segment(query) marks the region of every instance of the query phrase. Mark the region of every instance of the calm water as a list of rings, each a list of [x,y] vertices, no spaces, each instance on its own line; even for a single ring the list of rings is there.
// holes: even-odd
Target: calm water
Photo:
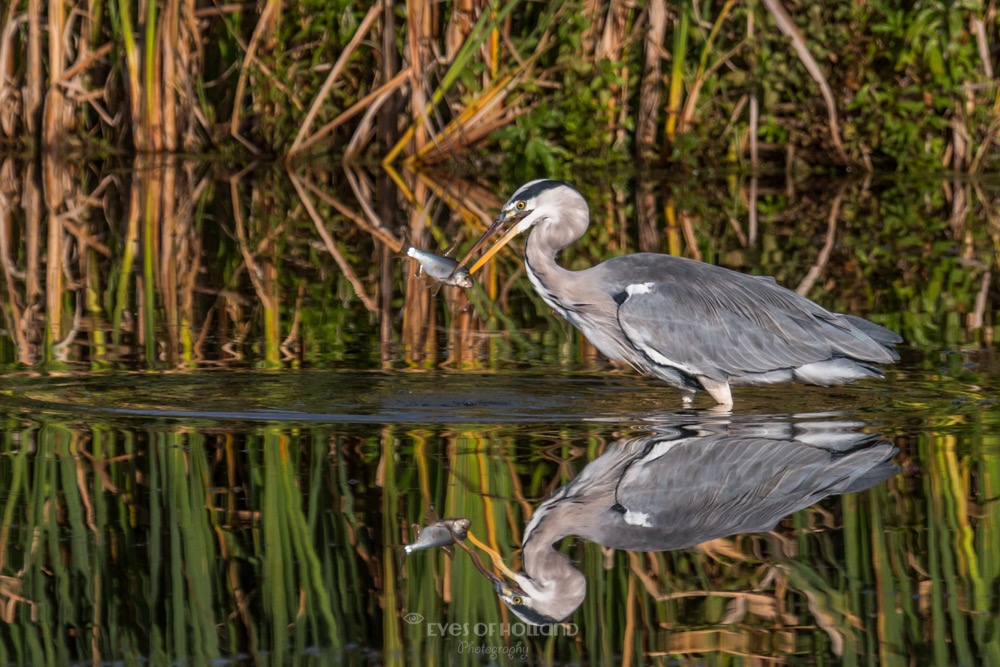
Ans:
[[[513,252],[501,258],[470,293],[430,288],[396,253],[403,238],[430,249],[475,239],[477,210],[495,211],[504,196],[461,179],[402,175],[412,198],[377,174],[299,174],[327,226],[325,237],[286,177],[268,172],[242,181],[197,167],[137,169],[135,179],[84,168],[38,186],[7,163],[15,186],[0,214],[3,274],[0,394],[0,661],[8,663],[469,664],[565,663],[658,664],[1000,664],[1000,409],[996,402],[1000,364],[995,345],[995,200],[973,184],[852,183],[802,196],[785,186],[732,182],[699,192],[654,181],[597,186],[588,191],[596,226],[566,260],[577,266],[638,249],[679,252],[749,272],[772,274],[830,308],[869,316],[905,335],[901,362],[882,380],[829,389],[794,385],[737,391],[732,415],[713,414],[706,399],[683,411],[676,390],[607,364],[534,296]],[[531,611],[503,604],[471,554],[497,573],[490,552],[508,568],[559,574],[546,610],[568,617],[562,625],[530,625]],[[471,537],[458,547],[403,554],[420,526],[439,517],[468,517]],[[523,551],[527,538],[558,548]],[[646,512],[618,512],[624,501]]]

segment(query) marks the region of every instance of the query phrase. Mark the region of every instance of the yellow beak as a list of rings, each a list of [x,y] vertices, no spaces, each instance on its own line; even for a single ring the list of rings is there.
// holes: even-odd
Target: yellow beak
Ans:
[[[520,211],[507,211],[499,216],[487,229],[461,261],[458,266],[464,266],[472,255],[476,253],[486,242],[502,228],[505,223],[514,222],[511,226],[497,242],[488,249],[484,255],[469,268],[470,275],[478,270],[517,235],[519,231],[516,223],[528,213]]]

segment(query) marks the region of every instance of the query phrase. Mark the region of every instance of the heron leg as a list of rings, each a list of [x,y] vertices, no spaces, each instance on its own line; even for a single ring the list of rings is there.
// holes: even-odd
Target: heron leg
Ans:
[[[718,404],[720,407],[731,408],[733,404],[730,386],[727,381],[717,381],[703,376],[698,378],[699,382]]]

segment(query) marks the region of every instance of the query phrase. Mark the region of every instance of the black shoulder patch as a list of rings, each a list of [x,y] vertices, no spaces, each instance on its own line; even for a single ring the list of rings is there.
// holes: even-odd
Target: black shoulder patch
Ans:
[[[618,306],[620,306],[628,299],[629,295],[627,291],[622,291],[612,295],[613,299]]]

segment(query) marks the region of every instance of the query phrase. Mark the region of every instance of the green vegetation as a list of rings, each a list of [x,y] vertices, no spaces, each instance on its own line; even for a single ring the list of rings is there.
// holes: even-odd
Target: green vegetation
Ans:
[[[636,3],[451,0],[444,1],[270,0],[255,4],[171,0],[91,2],[84,9],[33,0],[4,0],[0,5],[5,27],[0,36],[0,129],[8,147],[84,152],[215,153],[243,162],[248,154],[290,160],[319,153],[389,163],[493,162],[518,180],[539,172],[554,175],[572,166],[626,164],[635,160],[703,167],[851,166],[925,173],[942,169],[976,172],[996,167],[993,143],[1000,128],[1000,93],[992,76],[1000,42],[1000,21],[991,3],[930,0],[916,4],[882,0],[860,3],[694,1],[646,0]]]

